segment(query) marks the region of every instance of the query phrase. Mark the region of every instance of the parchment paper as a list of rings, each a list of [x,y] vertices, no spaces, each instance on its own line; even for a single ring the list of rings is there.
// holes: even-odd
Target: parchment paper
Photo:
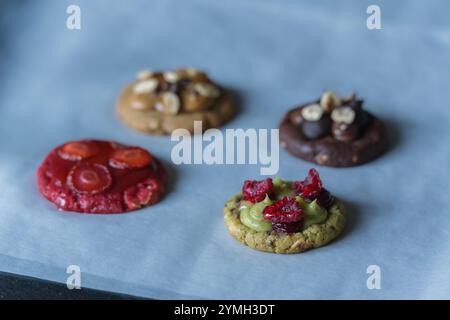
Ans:
[[[66,8],[72,1],[3,1],[1,5],[0,55],[0,270],[65,282],[67,265],[80,265],[83,286],[156,298],[292,299],[333,298],[450,298],[449,175],[450,28],[448,22],[449,2],[378,1],[382,15],[382,30],[368,30],[366,26],[366,8],[373,1],[257,1],[243,0],[221,1],[79,1],[81,12],[81,30],[66,29]],[[222,208],[225,201],[240,189],[244,178],[261,178],[256,165],[208,166],[170,164],[170,152],[173,145],[168,137],[154,137],[137,133],[118,122],[114,109],[115,100],[121,88],[135,77],[135,72],[143,68],[170,69],[181,65],[206,69],[218,82],[235,89],[239,95],[240,114],[224,128],[276,128],[283,113],[297,104],[314,99],[327,87],[345,95],[355,89],[366,101],[366,107],[385,120],[389,127],[392,148],[385,156],[369,164],[349,169],[319,168],[325,184],[347,204],[349,212],[348,228],[340,239],[325,247],[297,255],[274,255],[251,250],[231,238],[223,224]],[[35,171],[47,152],[59,143],[78,138],[110,139],[148,148],[171,168],[171,188],[166,198],[157,205],[126,215],[84,215],[59,212],[36,191]],[[281,150],[279,176],[290,179],[303,178],[311,166]],[[366,284],[370,264],[381,267],[381,290],[369,290]]]

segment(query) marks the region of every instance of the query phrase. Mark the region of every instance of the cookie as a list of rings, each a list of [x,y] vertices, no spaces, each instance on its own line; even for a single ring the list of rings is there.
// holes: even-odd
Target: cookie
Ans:
[[[138,147],[133,147],[113,142],[96,140],[82,140],[69,142],[52,150],[46,157],[37,172],[37,181],[38,189],[42,195],[57,206],[60,210],[88,213],[121,213],[138,209],[158,202],[166,191],[167,173],[162,163],[146,150]]]
[[[297,157],[320,165],[334,167],[349,167],[366,163],[380,156],[386,151],[388,144],[385,127],[381,121],[363,108],[363,101],[357,98],[354,94],[347,98],[343,99],[331,92],[325,92],[319,100],[300,106],[289,111],[282,120],[279,127],[281,145],[290,153]]]
[[[240,242],[254,249],[274,253],[298,253],[325,245],[340,235],[345,226],[346,220],[345,209],[342,203],[333,197],[323,186],[317,171],[311,169],[306,180],[296,182],[284,181],[279,178],[256,181],[248,180],[244,182],[243,191],[233,196],[224,206],[224,222],[230,234]]]
[[[117,106],[118,115],[123,123],[139,131],[150,134],[170,134],[178,128],[186,129],[190,132],[194,133],[194,121],[202,121],[202,129],[216,128],[233,118],[234,112],[231,93],[213,82],[204,72],[190,68],[184,68],[173,71],[161,72],[142,71],[138,75],[138,79],[132,83],[126,86],[118,99]]]

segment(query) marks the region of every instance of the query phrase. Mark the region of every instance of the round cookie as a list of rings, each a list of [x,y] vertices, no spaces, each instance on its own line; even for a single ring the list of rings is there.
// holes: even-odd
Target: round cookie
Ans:
[[[227,201],[224,208],[224,222],[230,234],[240,242],[254,249],[274,253],[298,253],[325,245],[340,235],[345,226],[346,220],[345,209],[342,203],[333,197],[324,187],[316,170],[311,169],[306,180],[297,182],[284,181],[279,178],[262,180],[263,181],[248,180],[244,182],[242,192],[237,194]]]
[[[260,232],[253,230],[246,226],[240,221],[239,214],[239,208],[242,198],[240,193],[233,197],[225,204],[224,213],[224,221],[231,235],[240,242],[252,248],[257,250],[275,253],[300,253],[310,249],[322,246],[330,242],[337,237],[341,233],[345,226],[346,219],[345,214],[345,210],[341,202],[336,202],[329,210],[329,215],[327,219],[324,223],[313,225],[300,232],[290,234],[284,233],[280,234],[275,232]]]
[[[117,110],[119,118],[127,125],[139,131],[151,134],[170,134],[178,128],[186,129],[190,132],[194,133],[194,121],[202,121],[202,129],[215,128],[220,126],[231,119],[234,113],[231,93],[213,82],[206,74],[198,70],[190,68],[185,68],[173,71],[161,72],[142,71],[138,75],[138,79],[125,87],[117,102]]]
[[[93,140],[82,140],[69,142],[54,149],[47,155],[37,172],[37,181],[38,189],[42,195],[62,210],[89,213],[121,213],[138,209],[158,202],[166,191],[167,177],[166,170],[160,161],[144,149],[107,141]]]
[[[290,110],[283,118],[279,126],[280,132],[280,140],[282,147],[295,156],[320,165],[334,167],[349,167],[366,163],[378,157],[386,151],[388,144],[385,127],[381,121],[370,113],[362,109],[362,100],[357,100],[355,94],[343,100],[330,92],[326,92],[319,101],[315,101]],[[323,97],[334,97],[327,100]]]

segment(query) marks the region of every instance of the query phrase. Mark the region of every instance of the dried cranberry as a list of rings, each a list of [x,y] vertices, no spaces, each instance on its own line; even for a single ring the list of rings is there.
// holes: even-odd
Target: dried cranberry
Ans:
[[[319,193],[316,198],[318,204],[322,207],[323,207],[327,209],[332,205],[334,201],[334,197],[331,195],[329,191],[324,188],[319,192]]]
[[[264,219],[269,220],[274,224],[281,223],[288,223],[297,222],[301,220],[303,215],[303,210],[299,206],[295,199],[289,197],[285,197],[271,205],[265,207],[263,211],[263,215]]]
[[[273,187],[273,183],[271,178],[267,178],[267,179],[259,181],[253,180],[248,180],[244,181],[243,189],[242,190],[243,196],[243,200],[248,201],[255,203],[264,200],[266,195],[271,193]]]
[[[319,173],[313,168],[309,170],[308,175],[305,180],[301,181],[297,181],[293,184],[296,190],[302,197],[309,199],[315,199],[322,190],[323,189],[322,182],[320,178]]]
[[[294,233],[302,230],[304,225],[304,220],[303,217],[300,221],[287,223],[277,223],[272,225],[274,230],[278,232]]]

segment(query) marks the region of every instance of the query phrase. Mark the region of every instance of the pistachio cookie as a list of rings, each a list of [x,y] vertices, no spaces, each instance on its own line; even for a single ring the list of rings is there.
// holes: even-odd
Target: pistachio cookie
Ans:
[[[382,122],[373,115],[363,109],[363,100],[359,99],[353,94],[346,98],[341,98],[332,92],[325,92],[319,100],[305,104],[289,111],[284,117],[280,125],[280,137],[281,145],[294,155],[305,160],[321,165],[335,167],[347,167],[362,164],[370,161],[384,153],[388,146],[385,128]]]
[[[219,127],[233,117],[234,110],[230,93],[213,82],[204,72],[191,68],[184,68],[173,71],[163,72],[141,71],[134,82],[125,87],[118,100],[117,107],[119,118],[127,125],[137,130],[151,134],[171,134],[175,129],[182,128],[194,133],[194,121],[202,121],[202,130]]]
[[[224,221],[231,235],[243,244],[258,250],[277,253],[298,253],[327,244],[338,236],[344,228],[346,220],[344,207],[341,202],[334,198],[323,186],[318,172],[311,168],[305,181],[285,181],[278,178],[273,179],[269,178],[261,181],[249,180],[245,181],[241,192],[230,199],[226,204],[224,210]]]
[[[37,180],[38,188],[42,195],[62,210],[89,213],[120,213],[135,210],[150,205],[159,201],[166,190],[167,176],[166,170],[160,161],[143,148],[128,146],[113,142],[96,140],[82,140],[69,142],[52,150],[47,156],[37,171]]]

